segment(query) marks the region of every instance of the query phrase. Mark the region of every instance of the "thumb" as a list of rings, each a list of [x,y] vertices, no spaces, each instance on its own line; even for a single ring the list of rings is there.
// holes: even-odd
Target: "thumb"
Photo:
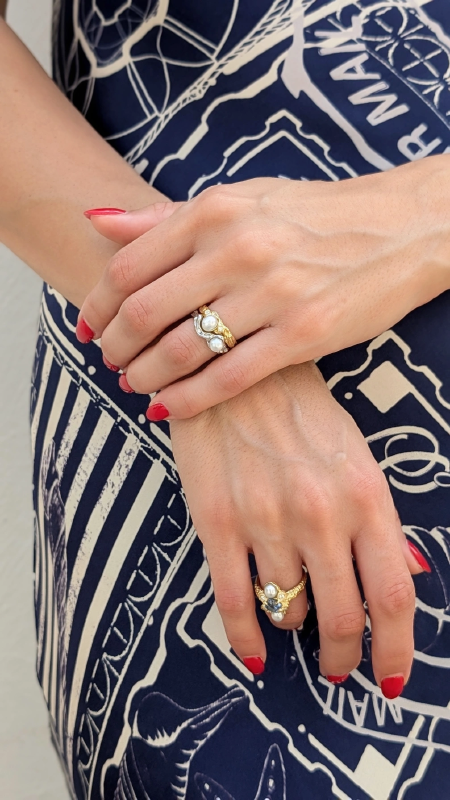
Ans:
[[[90,220],[94,228],[103,236],[123,246],[133,241],[173,214],[178,209],[185,203],[168,201],[166,202],[157,202],[141,209],[130,211],[114,208],[103,208],[91,209],[83,213]]]

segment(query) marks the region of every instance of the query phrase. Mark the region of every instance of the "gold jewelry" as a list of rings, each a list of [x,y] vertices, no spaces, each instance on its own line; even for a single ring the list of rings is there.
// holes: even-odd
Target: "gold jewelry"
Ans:
[[[307,568],[303,565],[304,576],[298,584],[289,590],[284,591],[275,582],[268,582],[262,588],[259,581],[259,576],[256,577],[254,585],[255,594],[262,604],[261,608],[269,614],[274,622],[281,622],[287,611],[291,600],[297,597],[305,588],[307,580]]]
[[[213,311],[203,304],[197,311],[193,313],[195,329],[198,335],[205,339],[208,346],[212,352],[221,354],[226,352],[236,345],[236,340],[229,328],[224,325],[217,312]]]

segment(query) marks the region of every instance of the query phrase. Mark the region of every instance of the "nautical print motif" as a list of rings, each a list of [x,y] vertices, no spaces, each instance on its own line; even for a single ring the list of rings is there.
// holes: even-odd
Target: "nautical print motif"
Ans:
[[[202,547],[194,532],[173,459],[167,423],[149,424],[144,415],[148,398],[121,393],[95,342],[83,348],[75,339],[76,310],[48,286],[44,291],[32,391],[32,429],[36,526],[36,608],[38,673],[49,708],[53,730],[74,798],[171,800],[296,800],[300,797],[318,800],[417,800],[447,797],[450,762],[449,619],[450,565],[450,293],[446,293],[372,341],[319,360],[319,365],[335,397],[355,418],[386,475],[407,536],[425,553],[433,573],[417,576],[416,647],[412,678],[398,701],[385,701],[375,683],[370,662],[371,634],[367,617],[362,663],[343,686],[331,685],[319,675],[317,622],[313,605],[302,630],[288,633],[275,629],[257,609],[269,651],[265,674],[254,678],[231,651],[216,607]],[[111,144],[148,180],[174,200],[187,199],[208,186],[265,175],[305,180],[341,180],[450,150],[450,8],[445,0],[224,0],[217,4],[201,0],[57,0],[55,4],[54,75],[62,90]]]

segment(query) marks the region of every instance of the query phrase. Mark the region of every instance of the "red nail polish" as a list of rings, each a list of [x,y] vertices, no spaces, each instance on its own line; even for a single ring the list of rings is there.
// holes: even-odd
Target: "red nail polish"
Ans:
[[[106,359],[106,358],[103,354],[103,362],[107,368],[114,372],[118,372],[120,368],[114,365]]]
[[[111,216],[126,213],[126,211],[122,209],[114,208],[96,208],[94,209],[90,209],[83,212],[85,216],[89,219],[93,216]]]
[[[408,540],[408,546],[413,556],[421,568],[428,573],[431,573],[431,567],[428,562],[422,554],[418,549],[412,542]]]
[[[125,374],[122,374],[119,379],[119,385],[122,390],[127,393],[134,393],[134,389],[130,386],[128,382]]]
[[[94,337],[94,332],[82,317],[77,321],[76,332],[76,337],[80,343],[85,344],[91,342]]]
[[[168,410],[162,403],[157,403],[152,405],[147,409],[146,416],[149,421],[161,421],[167,418],[170,412]]]
[[[384,696],[388,699],[394,699],[398,697],[402,692],[404,687],[404,679],[402,675],[397,675],[384,678],[381,682],[381,689]]]
[[[326,678],[328,681],[336,685],[338,685],[346,681],[349,676],[349,674],[348,673],[340,676],[327,675]]]
[[[259,675],[263,673],[265,668],[264,662],[261,658],[257,656],[252,656],[254,657],[249,657],[243,658],[243,662],[246,667],[255,675]]]

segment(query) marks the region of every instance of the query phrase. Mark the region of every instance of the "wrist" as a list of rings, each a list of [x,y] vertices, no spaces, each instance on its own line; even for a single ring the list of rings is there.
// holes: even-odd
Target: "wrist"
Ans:
[[[410,189],[412,204],[412,222],[420,232],[420,243],[418,263],[420,271],[420,278],[418,284],[418,305],[428,302],[450,288],[450,153],[427,158],[420,162],[410,165],[413,182]]]

